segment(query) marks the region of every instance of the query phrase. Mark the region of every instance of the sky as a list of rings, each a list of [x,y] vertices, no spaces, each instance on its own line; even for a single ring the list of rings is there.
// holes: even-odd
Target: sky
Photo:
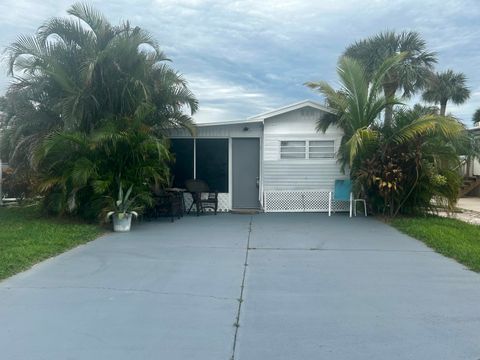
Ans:
[[[320,95],[302,85],[307,81],[325,80],[338,87],[335,70],[338,58],[346,47],[353,42],[386,30],[404,31],[418,31],[427,42],[429,50],[437,52],[438,62],[436,69],[440,71],[449,68],[467,75],[471,96],[465,104],[458,106],[448,105],[447,110],[470,126],[474,111],[480,107],[480,0],[474,0],[309,0],[225,0],[105,0],[87,2],[104,13],[112,23],[128,20],[152,33],[173,63],[176,70],[183,74],[199,101],[200,109],[194,116],[196,122],[211,122],[243,119],[256,114],[306,99],[323,101]],[[72,1],[58,0],[0,0],[0,45],[2,49],[22,34],[31,34],[50,17],[64,16]],[[0,67],[0,94],[4,93],[10,81],[6,74],[6,66]]]

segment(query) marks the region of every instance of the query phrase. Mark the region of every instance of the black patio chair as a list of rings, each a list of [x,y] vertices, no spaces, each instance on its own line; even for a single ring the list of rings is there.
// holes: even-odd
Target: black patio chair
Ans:
[[[214,214],[217,215],[218,203],[218,191],[211,191],[205,181],[196,179],[190,179],[185,182],[185,186],[188,192],[191,194],[193,201],[190,207],[187,212],[188,215],[195,204],[197,217],[201,213],[205,213],[205,209],[209,208],[214,210]]]

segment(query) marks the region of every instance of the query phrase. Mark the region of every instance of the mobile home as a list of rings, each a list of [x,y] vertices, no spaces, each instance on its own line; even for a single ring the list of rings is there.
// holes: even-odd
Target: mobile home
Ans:
[[[245,119],[246,120],[197,124],[195,136],[183,129],[174,129],[171,134],[171,148],[177,159],[173,170],[175,186],[182,187],[186,179],[195,178],[205,180],[210,188],[219,192],[219,210],[226,211],[240,209],[259,209],[268,212],[292,212],[313,211],[324,212],[328,211],[329,193],[333,191],[335,179],[348,178],[348,172],[343,173],[336,157],[343,133],[339,128],[331,127],[324,133],[316,131],[316,124],[319,118],[332,110],[314,101],[306,100]],[[345,209],[345,204],[333,204],[334,209],[341,210]]]

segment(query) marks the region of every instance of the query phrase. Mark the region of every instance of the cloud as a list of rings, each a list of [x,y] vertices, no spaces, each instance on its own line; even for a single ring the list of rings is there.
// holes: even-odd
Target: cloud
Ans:
[[[253,86],[239,85],[232,82],[226,82],[221,79],[217,79],[212,77],[203,77],[201,74],[189,76],[189,83],[192,90],[200,100],[200,111],[194,115],[196,122],[204,122],[227,121],[235,119],[246,118],[260,112],[282,105],[282,99],[274,97],[267,93],[260,91]],[[233,118],[232,114],[237,114]]]
[[[139,0],[134,2],[125,0],[97,0],[92,3],[114,23],[126,19],[152,32],[180,72],[184,73],[200,101],[200,110],[196,117],[198,121],[228,120],[241,118],[306,98],[319,99],[302,85],[305,81],[321,79],[336,83],[335,67],[338,57],[346,46],[354,41],[387,29],[420,31],[431,49],[438,52],[439,61],[438,68],[443,69],[450,67],[467,75],[472,90],[480,88],[480,74],[477,69],[480,62],[480,44],[478,40],[480,33],[480,3],[476,0],[446,0],[440,6],[437,0],[377,0],[369,1],[347,0],[324,0],[320,1],[300,0]],[[46,0],[41,2],[30,0],[3,0],[0,4],[0,22],[3,26],[0,36],[0,46],[5,46],[20,33],[30,33],[47,18],[64,14],[71,1]],[[480,96],[473,95],[467,104],[450,108],[468,124],[474,110],[480,107]],[[0,76],[0,87],[6,88],[5,76]]]

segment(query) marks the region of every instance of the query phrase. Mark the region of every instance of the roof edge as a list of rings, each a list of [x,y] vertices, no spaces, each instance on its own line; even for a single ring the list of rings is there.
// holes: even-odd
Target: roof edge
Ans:
[[[216,122],[195,123],[195,126],[200,127],[212,126],[233,125],[242,124],[257,123],[262,122],[266,119],[275,116],[299,109],[303,107],[308,106],[315,108],[319,110],[335,114],[334,110],[319,103],[315,101],[311,100],[303,100],[298,102],[265,112],[243,119],[226,121]]]
[[[308,100],[303,100],[299,102],[295,103],[279,108],[275,109],[247,118],[249,120],[257,119],[259,120],[263,120],[270,117],[276,116],[281,114],[299,109],[305,106],[310,106],[323,111],[335,114],[334,110],[319,103],[315,101],[306,99]]]
[[[246,118],[248,119],[234,120],[217,122],[213,122],[195,123],[195,126],[199,127],[208,126],[213,126],[232,125],[237,125],[255,123],[260,123],[264,121],[260,119],[254,119]]]

